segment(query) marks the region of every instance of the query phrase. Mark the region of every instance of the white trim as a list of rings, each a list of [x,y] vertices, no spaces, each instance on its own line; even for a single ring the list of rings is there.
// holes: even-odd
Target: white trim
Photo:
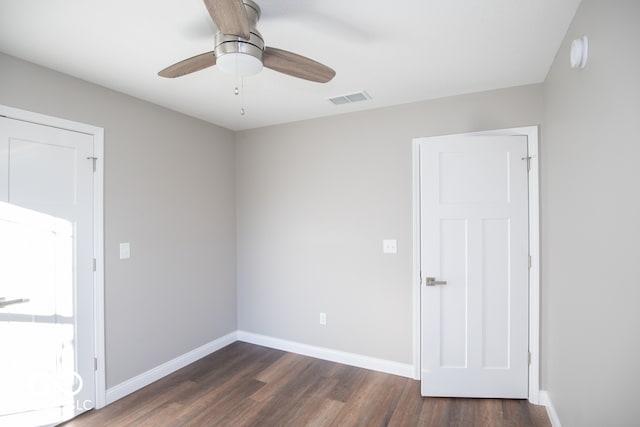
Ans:
[[[235,331],[226,335],[160,365],[108,389],[106,393],[106,403],[110,404],[162,378],[204,357],[227,346],[237,340],[237,333]]]
[[[419,146],[416,139],[412,145],[412,162],[413,190],[412,204],[413,212],[412,216],[413,228],[412,245],[413,243],[413,273],[412,277],[413,299],[413,317],[414,321],[413,336],[413,349],[414,379],[419,380],[421,367],[421,287],[420,267],[421,258],[420,237],[421,233],[420,226],[420,173]]]
[[[548,391],[540,390],[539,393],[540,404],[546,407],[547,413],[551,423],[552,427],[561,427],[560,421]]]
[[[529,367],[529,392],[528,400],[533,404],[540,404],[539,375],[540,305],[540,277],[539,226],[540,222],[539,213],[539,185],[538,126],[530,126],[451,135],[445,135],[450,137],[465,136],[496,135],[520,135],[527,136],[528,144],[528,155],[531,157],[529,179],[529,251],[532,261],[531,269],[529,275],[529,350],[531,353],[531,363]],[[415,166],[419,159],[418,141],[423,138],[414,138],[413,143],[413,161],[414,167],[413,180],[413,203],[414,227],[413,231],[414,245],[414,277],[420,274],[419,245],[419,220],[416,226],[416,217],[419,217],[419,190],[420,178]],[[414,348],[420,348],[420,316],[414,316],[415,328],[418,332],[414,334]],[[418,286],[418,291],[414,291],[414,308],[417,300],[418,310],[420,306],[420,292]],[[416,371],[420,369],[420,355],[418,361],[414,362]]]
[[[94,157],[96,157],[96,169],[94,175],[94,255],[96,261],[96,269],[94,273],[94,296],[95,302],[94,311],[95,343],[95,354],[97,359],[95,379],[96,395],[94,408],[98,409],[106,406],[106,368],[105,335],[104,290],[104,273],[105,269],[104,258],[104,131],[100,128],[98,132],[94,134]]]
[[[243,331],[238,331],[237,340],[276,349],[334,362],[401,376],[411,378],[414,376],[414,366],[407,364],[340,351],[327,348],[314,346]]]
[[[530,217],[530,253],[531,257],[530,282],[529,344],[531,353],[530,376],[529,390],[530,389],[529,401],[534,404],[539,404],[540,354],[539,350],[540,336],[540,217],[539,194],[539,165],[538,142],[538,128],[534,127],[528,136],[529,144],[529,153],[531,164],[529,187],[530,209],[529,213]]]
[[[98,158],[93,186],[93,210],[94,256],[96,260],[96,270],[94,276],[94,323],[95,327],[94,336],[95,356],[98,360],[97,368],[95,372],[95,404],[96,408],[104,407],[106,394],[105,375],[104,320],[104,256],[103,252],[104,232],[103,222],[104,202],[103,190],[104,174],[104,129],[99,127],[6,106],[0,104],[0,116],[52,127],[88,134],[93,137],[94,147],[94,156]]]
[[[0,116],[29,122],[73,131],[91,135],[95,135],[103,131],[103,128],[98,127],[82,123],[59,118],[2,105],[0,105]]]

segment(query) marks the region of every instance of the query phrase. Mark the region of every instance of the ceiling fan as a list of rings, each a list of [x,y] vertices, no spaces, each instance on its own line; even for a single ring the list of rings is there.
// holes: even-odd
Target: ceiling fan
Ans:
[[[255,74],[261,70],[263,66],[285,74],[314,82],[325,83],[331,80],[335,75],[334,70],[320,63],[306,57],[284,50],[265,46],[262,36],[256,28],[261,12],[259,7],[253,0],[203,0],[218,30],[215,36],[215,47],[213,51],[194,56],[176,63],[160,71],[158,75],[164,77],[173,78],[189,74],[216,65],[228,72],[237,76],[246,76]]]

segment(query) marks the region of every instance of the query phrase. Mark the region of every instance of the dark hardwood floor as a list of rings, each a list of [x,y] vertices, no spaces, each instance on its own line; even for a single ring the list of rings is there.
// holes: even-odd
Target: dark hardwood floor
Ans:
[[[375,426],[550,426],[545,409],[521,400],[428,398],[420,397],[419,382],[406,378],[330,362],[240,342],[236,342],[102,409],[86,413],[64,425],[68,427],[103,426]]]

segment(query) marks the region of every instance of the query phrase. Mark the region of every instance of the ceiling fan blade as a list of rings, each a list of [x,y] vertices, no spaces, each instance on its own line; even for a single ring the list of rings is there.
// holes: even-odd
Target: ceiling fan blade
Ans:
[[[216,58],[214,52],[212,51],[198,55],[197,55],[174,64],[160,71],[158,75],[162,77],[173,78],[181,76],[195,72],[214,65],[216,64]]]
[[[232,35],[248,39],[250,38],[250,24],[246,9],[242,0],[203,0],[211,17],[218,28],[224,35]]]
[[[268,68],[292,76],[307,80],[321,83],[325,83],[329,81],[335,76],[336,72],[332,69],[320,63],[303,56],[287,51],[275,48],[265,47],[263,54],[263,65]]]

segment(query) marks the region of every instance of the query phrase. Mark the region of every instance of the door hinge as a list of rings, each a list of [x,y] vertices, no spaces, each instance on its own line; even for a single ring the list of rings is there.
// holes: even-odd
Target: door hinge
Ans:
[[[93,271],[95,272],[97,268],[97,262],[96,258],[93,258]]]
[[[531,270],[532,266],[532,258],[530,254],[528,257],[528,269]]]
[[[86,158],[93,161],[93,172],[96,172],[96,165],[97,157],[90,157],[92,156]]]
[[[94,357],[94,371],[97,371],[98,369],[98,361],[97,357]]]
[[[532,359],[532,357],[531,352],[528,352],[528,364],[531,365]]]

